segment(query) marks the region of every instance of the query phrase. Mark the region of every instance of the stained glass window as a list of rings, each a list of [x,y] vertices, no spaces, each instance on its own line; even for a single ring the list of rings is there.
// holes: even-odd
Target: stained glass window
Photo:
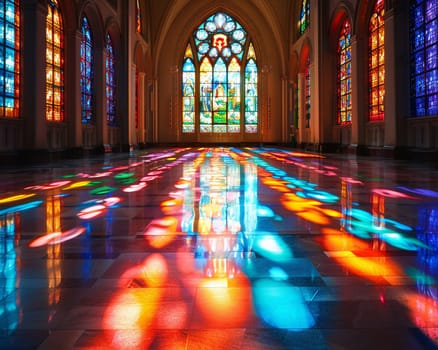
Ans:
[[[245,131],[249,133],[257,133],[258,113],[258,68],[257,68],[255,52],[252,44],[250,44],[247,57],[247,62],[245,70]]]
[[[187,45],[182,66],[182,129],[184,133],[196,132],[199,125],[199,133],[239,133],[243,131],[250,133],[258,133],[258,92],[257,88],[258,72],[254,47],[249,41],[247,33],[239,23],[226,14],[219,12],[206,19],[195,31],[193,37],[193,42]],[[241,107],[241,97],[243,93],[245,105]],[[194,96],[199,96],[197,100]]]
[[[352,119],[351,82],[351,29],[349,20],[347,18],[342,25],[338,41],[337,54],[338,52],[337,81],[337,124],[344,124],[351,123]]]
[[[136,0],[136,31],[139,33],[141,33],[142,29],[141,22],[141,13],[140,4],[139,0]]]
[[[299,34],[303,34],[305,30],[309,25],[310,19],[310,1],[306,0],[302,0],[300,15],[298,23]]]
[[[418,0],[411,1],[410,10],[410,50],[411,72],[411,112],[412,116],[430,116],[438,114],[438,3],[434,0]]]
[[[182,80],[183,82],[182,91],[183,101],[182,99],[183,122],[183,132],[195,132],[195,86],[196,82],[195,69],[192,50],[190,44],[186,48],[185,56],[184,54],[183,70],[182,68],[183,74]]]
[[[0,28],[2,35],[0,35],[0,117],[6,117],[19,118],[20,82],[20,12],[20,1],[16,0],[9,0],[7,1],[0,1]]]
[[[116,118],[116,92],[115,69],[115,61],[113,43],[111,37],[109,33],[107,33],[106,40],[106,60],[105,65],[106,87],[106,105],[107,121],[108,125],[116,126],[118,124],[118,120]]]
[[[57,0],[48,0],[48,10],[46,18],[46,120],[60,122],[64,121],[64,40],[63,21]]]
[[[82,34],[80,56],[81,56],[80,65],[80,70],[81,76],[80,80],[81,86],[81,102],[82,114],[81,119],[83,124],[94,124],[95,121],[93,115],[93,64],[94,66],[93,57],[93,50],[92,35],[87,18],[84,16],[82,19],[82,25],[81,30]]]
[[[310,57],[308,57],[306,63],[304,76],[305,88],[304,87],[305,93],[305,127],[308,128],[310,127],[310,115],[311,105],[310,101],[311,93],[311,83],[310,78],[311,80],[310,69]]]
[[[370,18],[369,27],[369,61],[368,65],[369,83],[369,120],[371,121],[384,120],[384,115],[385,77],[384,54],[384,7],[384,0],[377,0],[375,4],[373,13]]]

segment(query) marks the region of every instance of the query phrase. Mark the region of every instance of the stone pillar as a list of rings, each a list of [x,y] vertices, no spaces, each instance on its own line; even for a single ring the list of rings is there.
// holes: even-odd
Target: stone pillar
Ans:
[[[145,108],[145,73],[143,72],[138,72],[138,84],[137,82],[138,93],[137,91],[138,97],[138,133],[137,138],[138,138],[137,142],[145,143]]]
[[[282,106],[281,107],[281,113],[282,117],[281,124],[282,131],[281,138],[283,143],[289,143],[289,132],[290,130],[288,120],[288,80],[286,76],[282,76],[281,79],[281,92],[282,96],[281,101]]]
[[[81,109],[80,63],[80,51],[82,34],[79,29],[71,32],[67,32],[66,38],[69,42],[70,45],[66,45],[65,60],[65,65],[66,69],[65,74],[65,119],[68,126],[68,147],[74,149],[78,148],[82,146]]]
[[[23,147],[27,150],[47,150],[48,146],[47,137],[47,128],[45,104],[46,102],[46,40],[45,42],[46,32],[45,28],[46,24],[47,6],[46,1],[33,0],[23,1],[22,10],[22,30],[23,30],[22,37],[26,39],[22,46],[22,76],[25,83],[21,85],[22,93],[22,101],[21,114],[24,121],[24,134]]]
[[[96,146],[103,146],[105,137],[108,137],[108,130],[106,116],[106,82],[105,69],[106,49],[102,49],[100,45],[96,45],[94,49],[95,60],[94,65],[94,85],[93,89],[94,97],[94,108],[96,128]]]
[[[305,77],[304,73],[298,73],[297,85],[298,99],[298,139],[299,143],[303,145],[303,144],[309,142],[306,138],[305,121]]]
[[[318,111],[319,107],[318,102],[319,93],[318,95],[317,81],[315,71],[315,63],[310,63],[309,67],[310,83],[310,109],[309,122],[310,140],[316,148],[319,143],[319,123],[318,119],[319,115]],[[303,116],[306,118],[308,116]]]
[[[401,1],[397,8],[394,1],[394,7],[388,7],[392,4],[385,4],[385,39],[384,43],[385,47],[385,117],[384,121],[385,125],[384,146],[387,152],[395,155],[396,148],[401,149],[405,148],[406,144],[404,132],[405,128],[405,118],[409,115],[410,107],[409,95],[410,91],[409,70],[409,9],[408,5]]]
[[[136,82],[136,65],[132,63],[130,71],[129,98],[130,103],[127,105],[129,106],[128,111],[128,141],[130,148],[137,143],[136,130],[136,113],[135,109],[136,103],[136,92],[137,94],[136,87],[137,89]]]

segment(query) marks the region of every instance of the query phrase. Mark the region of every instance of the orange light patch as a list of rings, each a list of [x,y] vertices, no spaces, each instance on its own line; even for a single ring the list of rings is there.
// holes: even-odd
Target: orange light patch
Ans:
[[[310,222],[311,222],[322,225],[326,225],[330,223],[330,220],[319,211],[315,210],[306,210],[308,211],[303,211],[296,213],[296,215]]]
[[[247,288],[227,288],[228,282],[226,278],[204,278],[200,283],[196,300],[196,305],[202,313],[206,321],[209,325],[219,327],[234,327],[241,326],[247,323],[252,311],[252,301],[249,295],[251,294]]]
[[[169,244],[174,238],[176,234],[176,230],[178,222],[177,218],[170,216],[162,218],[153,220],[147,227],[144,233],[151,246],[157,248],[161,248]]]

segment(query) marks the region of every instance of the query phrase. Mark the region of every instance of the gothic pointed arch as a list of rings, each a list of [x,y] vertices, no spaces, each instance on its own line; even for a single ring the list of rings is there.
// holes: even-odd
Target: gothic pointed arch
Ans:
[[[192,36],[187,43],[181,65],[182,94],[182,122],[181,129],[182,133],[219,134],[230,134],[243,133],[254,134],[259,132],[258,97],[258,68],[256,52],[250,36],[238,21],[223,11],[219,11],[211,15],[195,28]]]

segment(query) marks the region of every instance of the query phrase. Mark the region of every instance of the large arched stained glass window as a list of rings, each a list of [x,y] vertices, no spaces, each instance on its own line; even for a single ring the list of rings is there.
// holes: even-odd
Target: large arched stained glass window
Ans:
[[[105,70],[106,92],[106,104],[107,124],[113,126],[117,126],[118,122],[116,118],[116,92],[115,69],[115,60],[113,43],[111,37],[109,33],[107,33],[106,40],[106,55]]]
[[[19,118],[20,84],[20,1],[16,0],[0,1],[0,28],[2,35],[0,35],[0,117],[6,117]]]
[[[373,13],[370,18],[369,27],[369,110],[369,120],[373,121],[384,120],[385,73],[384,58],[384,11],[384,0],[377,0],[375,4]]]
[[[308,0],[302,0],[300,15],[298,23],[299,34],[303,34],[306,29],[309,25],[310,19],[310,1]]]
[[[182,133],[189,133],[197,132],[204,133],[258,133],[258,71],[255,51],[253,46],[248,39],[247,33],[239,23],[229,16],[223,13],[216,13],[208,18],[195,30],[192,41],[187,45],[182,66]],[[241,101],[241,96],[246,103],[242,106]]]
[[[411,1],[410,12],[410,49],[411,71],[411,110],[412,116],[427,116],[438,115],[438,4],[436,0],[418,0]]]
[[[46,120],[51,121],[60,122],[64,121],[64,38],[63,21],[57,0],[48,0],[48,10],[46,18]]]
[[[337,124],[344,124],[351,123],[352,119],[351,83],[351,29],[349,20],[347,18],[342,25],[338,41],[337,52],[338,56],[337,77],[337,95],[338,99],[337,104]]]
[[[94,124],[93,109],[93,50],[92,35],[87,18],[84,16],[82,19],[82,25],[81,30],[82,34],[80,55],[81,55],[80,67],[81,79],[80,77],[81,89],[81,102],[82,114],[81,116],[82,124]]]

